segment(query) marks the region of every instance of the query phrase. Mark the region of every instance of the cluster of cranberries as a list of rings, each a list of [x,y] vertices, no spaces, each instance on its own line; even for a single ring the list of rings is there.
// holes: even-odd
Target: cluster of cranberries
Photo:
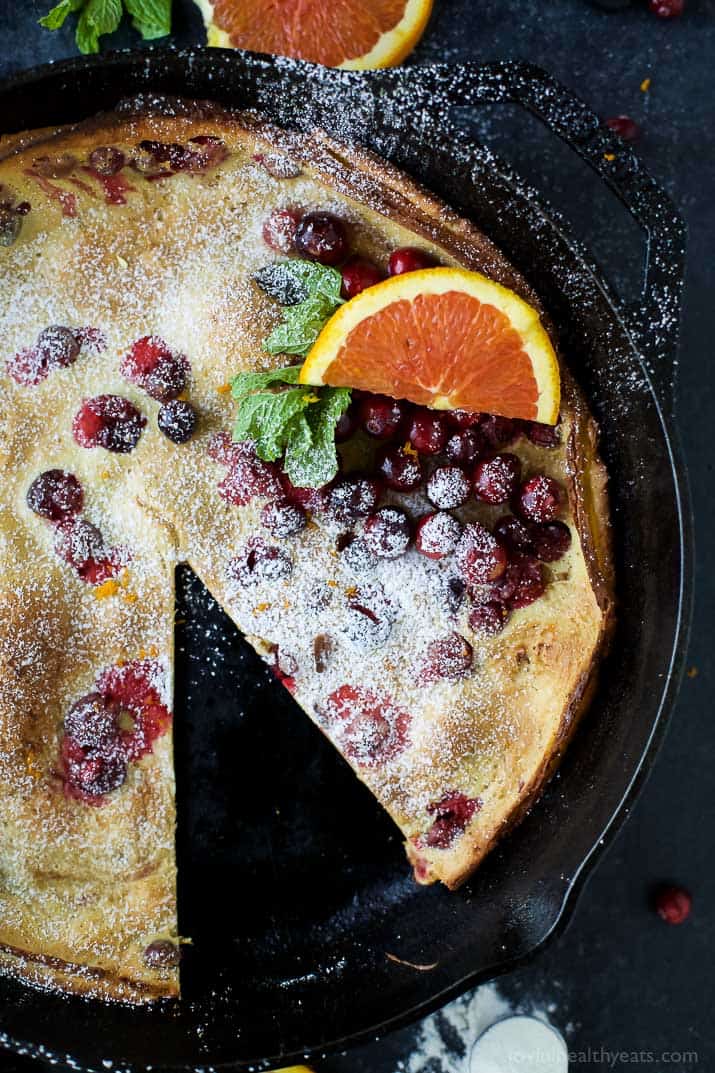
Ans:
[[[150,752],[154,741],[165,732],[171,721],[171,714],[162,702],[154,683],[158,667],[153,660],[137,660],[107,669],[98,679],[95,690],[76,701],[66,714],[60,748],[60,765],[66,793],[71,797],[94,805],[101,804],[105,796],[122,785],[126,778],[128,766]]]
[[[294,207],[275,210],[263,223],[263,239],[271,249],[284,254],[297,254],[303,258],[329,266],[342,265],[342,296],[347,299],[353,298],[363,290],[381,281],[385,277],[380,268],[367,259],[351,255],[348,230],[344,221],[329,212],[302,212]],[[396,275],[434,266],[434,261],[420,249],[403,248],[394,251],[388,260],[388,275]]]
[[[51,469],[40,474],[33,480],[26,494],[27,506],[36,514],[44,518],[55,527],[55,552],[74,569],[79,577],[88,584],[96,585],[118,575],[128,559],[125,549],[108,547],[99,529],[81,516],[84,500],[83,487],[75,475],[60,469]]]
[[[161,432],[174,443],[181,444],[190,439],[195,430],[197,422],[196,410],[189,402],[179,398],[186,387],[190,366],[188,359],[182,354],[173,352],[166,342],[158,336],[145,336],[136,341],[120,363],[120,372],[125,378],[162,404],[156,421]]]
[[[8,375],[17,383],[24,386],[36,386],[56,370],[69,367],[77,360],[83,347],[99,352],[107,347],[103,335],[98,329],[88,328],[74,329],[58,325],[51,325],[41,331],[33,344],[18,351],[6,364]]]

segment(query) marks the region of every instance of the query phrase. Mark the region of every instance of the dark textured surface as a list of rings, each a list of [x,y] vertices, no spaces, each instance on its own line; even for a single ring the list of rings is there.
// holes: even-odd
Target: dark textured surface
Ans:
[[[667,1051],[696,1049],[702,1070],[711,1068],[715,1055],[710,1016],[715,944],[710,832],[713,826],[710,641],[708,632],[713,610],[713,586],[709,558],[714,521],[708,493],[713,481],[706,437],[713,412],[713,385],[708,350],[713,327],[711,259],[714,215],[710,194],[715,156],[709,124],[713,90],[711,64],[715,42],[715,9],[712,4],[690,2],[688,14],[678,23],[658,23],[638,4],[626,13],[606,15],[580,0],[545,2],[438,2],[436,17],[416,58],[423,61],[524,57],[546,66],[580,93],[601,114],[630,113],[645,127],[639,149],[653,174],[667,186],[690,220],[691,238],[678,410],[690,466],[700,545],[695,621],[690,662],[700,673],[686,680],[672,727],[653,776],[625,829],[587,886],[569,930],[532,965],[503,980],[502,991],[518,1000],[558,1003],[553,1018],[559,1025],[574,1024],[573,1048]],[[506,123],[496,114],[480,120],[475,132],[516,165],[563,210],[624,290],[633,278],[636,253],[633,233],[622,212],[608,196],[598,201],[579,170],[536,127],[521,120]],[[71,35],[55,39],[32,26],[39,5],[1,5],[0,10],[3,73],[72,53]],[[680,929],[665,927],[647,908],[649,887],[663,877],[680,879],[694,888],[694,918]],[[405,1031],[376,1046],[324,1063],[326,1070],[392,1072],[398,1058],[409,1054],[413,1031]],[[686,1069],[660,1058],[650,1068]],[[642,94],[638,87],[645,76],[653,78],[650,93]],[[187,19],[183,41],[191,40]]]

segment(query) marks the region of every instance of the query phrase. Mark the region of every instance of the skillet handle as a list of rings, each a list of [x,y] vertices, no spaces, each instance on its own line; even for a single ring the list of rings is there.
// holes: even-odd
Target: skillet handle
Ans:
[[[629,145],[607,127],[585,103],[539,67],[525,62],[512,61],[489,64],[435,65],[430,70],[429,90],[434,104],[446,108],[491,103],[516,103],[534,115],[585,160],[616,194],[646,234],[646,252],[640,301],[622,305],[622,313],[663,403],[672,412],[677,357],[686,232],[684,221],[665,192],[652,180]],[[425,68],[405,68],[404,73],[408,81],[413,74],[423,94]]]

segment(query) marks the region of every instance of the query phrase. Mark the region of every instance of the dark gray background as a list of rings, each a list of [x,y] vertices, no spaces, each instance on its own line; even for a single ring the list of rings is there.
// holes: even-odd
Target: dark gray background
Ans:
[[[629,821],[586,886],[569,927],[535,962],[500,980],[500,990],[516,1004],[557,1005],[552,1019],[567,1033],[571,1050],[651,1051],[656,1058],[645,1067],[661,1073],[709,1072],[715,1064],[714,995],[715,934],[713,840],[715,826],[712,625],[715,589],[711,557],[715,532],[710,425],[715,419],[715,388],[711,352],[715,338],[714,205],[715,183],[715,0],[686,0],[686,14],[669,23],[647,13],[645,0],[636,0],[624,11],[610,14],[583,0],[436,0],[434,17],[411,63],[522,58],[541,64],[586,99],[603,117],[627,112],[644,128],[638,148],[654,176],[668,189],[688,220],[690,235],[677,412],[688,459],[697,530],[696,602],[687,678],[656,768]],[[638,290],[640,242],[618,203],[597,194],[578,164],[535,125],[504,112],[483,114],[472,122],[475,135],[491,143],[568,215],[627,298]],[[36,0],[0,0],[0,76],[75,52],[71,29],[52,35],[35,25],[46,6]],[[319,1067],[327,1073],[392,1073],[409,1054],[418,1031],[410,1029]],[[693,918],[679,928],[665,926],[648,907],[653,884],[665,879],[683,882],[694,891]],[[189,0],[175,0],[175,38],[183,44],[202,40],[200,22]],[[662,1052],[696,1050],[696,1066],[667,1063]],[[0,1069],[13,1073],[38,1068],[0,1054]],[[128,30],[112,38],[112,46],[138,44]],[[610,1069],[595,1061],[572,1068]],[[648,94],[638,88],[646,76],[652,80]]]

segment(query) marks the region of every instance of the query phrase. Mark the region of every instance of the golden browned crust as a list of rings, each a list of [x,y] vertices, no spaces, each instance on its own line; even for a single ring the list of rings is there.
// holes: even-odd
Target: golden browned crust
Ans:
[[[9,385],[0,448],[10,510],[4,532],[7,576],[0,588],[8,612],[0,631],[0,749],[13,801],[9,807],[18,840],[38,816],[47,833],[37,852],[3,863],[18,872],[0,892],[8,908],[0,922],[0,967],[38,984],[134,1002],[178,992],[177,972],[147,968],[141,953],[153,937],[176,937],[173,846],[173,788],[170,735],[164,736],[110,805],[88,816],[57,793],[56,758],[59,729],[68,704],[90,688],[96,671],[118,657],[116,639],[129,657],[154,644],[171,670],[173,598],[170,576],[175,560],[188,560],[261,653],[280,639],[280,624],[258,621],[226,581],[225,558],[256,525],[255,511],[230,509],[215,493],[221,470],[205,458],[209,435],[230,423],[230,402],[216,390],[238,371],[266,362],[259,344],[276,313],[249,283],[259,215],[294,198],[336,205],[352,219],[358,249],[381,261],[392,246],[416,241],[445,260],[483,271],[538,305],[532,290],[479,231],[399,172],[362,149],[341,147],[320,131],[309,137],[279,130],[256,116],[173,102],[171,114],[107,115],[60,132],[33,132],[0,141],[0,179],[33,204],[17,248],[4,256],[14,275],[0,280],[16,302],[21,294],[22,250],[33,244],[48,257],[32,281],[36,291],[52,287],[56,271],[63,303],[110,330],[110,349],[154,331],[174,337],[195,363],[192,396],[202,415],[202,434],[179,449],[146,434],[133,456],[110,458],[113,492],[97,483],[98,462],[70,444],[53,444],[51,463],[81,472],[109,529],[124,539],[129,509],[141,606],[76,592],[50,551],[45,524],[28,516],[22,505],[28,479],[49,463],[31,439],[39,427],[35,396]],[[529,609],[516,615],[502,639],[479,649],[484,665],[479,690],[469,682],[439,686],[424,703],[409,693],[401,670],[386,671],[371,652],[363,658],[365,682],[385,681],[404,702],[420,705],[425,751],[412,748],[405,771],[383,774],[354,765],[406,834],[410,854],[426,820],[426,805],[452,778],[475,794],[497,788],[454,847],[418,853],[426,877],[457,887],[531,803],[551,774],[588,698],[613,615],[605,473],[597,455],[595,426],[579,392],[564,372],[564,448],[549,455],[528,447],[525,463],[549,469],[569,486],[569,519],[580,539],[541,614]],[[232,154],[226,164],[204,177],[175,176],[166,190],[149,183],[130,196],[128,209],[106,208],[75,185],[80,224],[66,223],[57,202],[46,199],[26,171],[38,154],[69,152],[82,159],[98,144],[135,145],[143,139],[182,143],[206,132],[223,139]],[[108,368],[97,363],[42,387],[42,403],[59,427],[67,428],[79,395],[107,390]],[[203,250],[206,273],[200,290],[185,276],[169,232],[175,227],[187,257]],[[257,150],[276,152],[302,174],[274,181],[252,162]],[[301,550],[327,571],[332,568],[326,536],[312,528],[301,539]],[[295,696],[313,719],[321,682],[306,672]],[[572,644],[557,621],[562,602],[567,613],[581,606]],[[165,275],[193,308],[191,323],[165,292]],[[224,256],[233,241],[248,261],[243,275]],[[15,350],[25,338],[16,317],[5,334]],[[42,562],[43,586],[28,582],[26,564]],[[121,304],[121,287],[134,287],[142,308]],[[39,629],[41,644],[28,664],[23,648]],[[99,264],[80,284],[74,279],[91,254]],[[516,657],[517,667],[500,678],[495,667]],[[112,388],[147,405],[137,392],[120,387],[115,375]],[[46,868],[58,830],[59,861]],[[121,859],[121,869],[108,867],[107,847]],[[46,713],[36,726],[25,714],[39,707]],[[76,849],[79,840],[97,857],[94,864]],[[174,483],[171,503],[163,490],[169,472]],[[129,854],[138,821],[143,837]],[[60,656],[74,654],[70,672]],[[71,920],[61,916],[70,897]]]

